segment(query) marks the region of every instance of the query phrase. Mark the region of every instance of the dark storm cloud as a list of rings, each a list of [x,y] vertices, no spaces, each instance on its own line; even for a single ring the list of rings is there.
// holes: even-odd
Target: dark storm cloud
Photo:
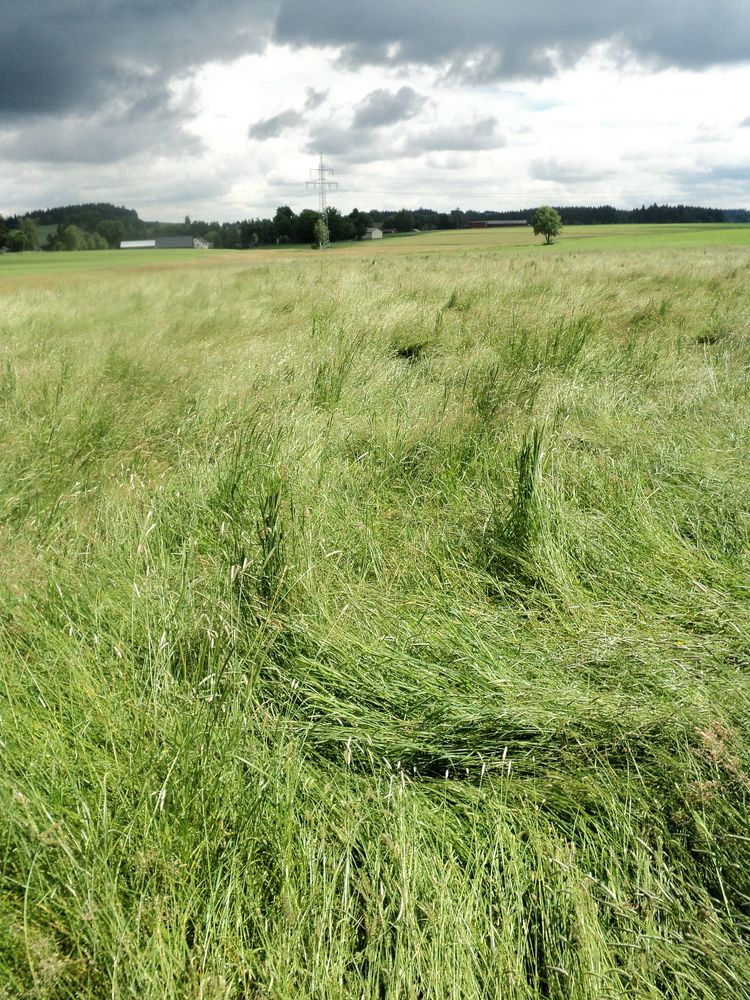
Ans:
[[[482,0],[459,6],[450,0],[317,0],[316,4],[305,0],[5,0],[2,6],[2,57],[0,61],[0,117],[7,119],[42,114],[92,111],[112,99],[128,100],[131,90],[148,82],[152,89],[213,59],[226,60],[244,53],[262,51],[269,39],[301,45],[342,45],[353,62],[396,64],[411,62],[439,65],[474,80],[553,73],[555,59],[571,64],[596,42],[611,42],[618,53],[629,51],[659,64],[695,67],[750,59],[750,4],[745,0],[598,0],[527,0],[522,4]]]
[[[384,89],[380,89],[373,91],[365,97],[355,110],[353,125],[358,128],[375,128],[392,124],[414,117],[425,105],[427,98],[419,94],[410,87],[404,86],[395,92]]]
[[[139,85],[132,90],[129,103],[122,101],[90,114],[35,115],[21,127],[15,119],[4,127],[0,118],[0,158],[33,163],[55,163],[102,164],[120,162],[139,157],[172,156],[200,153],[204,146],[199,139],[182,128],[181,119],[187,114],[192,95],[189,87],[182,99],[176,99],[164,88]]]
[[[190,100],[175,101],[170,84],[212,59],[224,59],[252,51],[261,51],[267,42],[277,3],[266,0],[249,4],[240,0],[26,0],[5,4],[1,15],[3,48],[0,63],[0,158],[49,162],[104,163],[149,154],[197,152],[201,144],[181,127],[193,108]]]
[[[558,0],[527,0],[522,4],[484,0],[473,0],[472,5],[458,5],[452,0],[381,0],[376,5],[369,0],[282,0],[274,36],[279,42],[345,46],[349,59],[356,63],[420,63],[444,66],[466,78],[476,80],[553,74],[555,65],[551,50],[563,64],[573,63],[595,43],[612,43],[619,54],[627,52],[658,64],[696,68],[750,59],[750,7],[745,0],[592,0],[563,3]]]
[[[173,100],[173,84],[206,63],[264,51],[270,41],[309,46],[337,46],[351,64],[370,63],[396,67],[410,63],[423,63],[471,82],[552,74],[559,65],[570,65],[597,43],[606,43],[620,58],[632,53],[653,65],[698,68],[750,59],[750,4],[745,0],[599,0],[527,0],[522,4],[482,0],[461,6],[447,0],[251,0],[0,0],[2,51],[0,58],[0,158],[40,162],[107,163],[142,155],[196,151],[196,141],[182,126],[190,117],[195,102]],[[312,126],[309,149],[343,153],[350,162],[418,155],[426,152],[492,149],[504,143],[493,121],[430,129],[375,143],[371,133],[418,115],[426,98],[405,87],[395,91],[373,91],[353,112],[351,128]],[[262,140],[307,122],[328,95],[309,88],[303,104],[251,125],[251,136]]]
[[[131,89],[147,81],[157,85],[176,75],[187,72],[210,59],[223,58],[263,49],[278,5],[270,0],[258,0],[251,4],[238,0],[51,0],[27,0],[5,3],[2,11],[2,58],[0,62],[0,115],[6,119],[29,114],[92,110],[112,98],[127,99]]]

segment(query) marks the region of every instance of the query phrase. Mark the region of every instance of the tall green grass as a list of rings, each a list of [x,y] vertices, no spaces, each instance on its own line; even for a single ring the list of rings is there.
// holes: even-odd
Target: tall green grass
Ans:
[[[748,573],[750,254],[744,247],[609,254],[369,258],[319,257],[161,273],[98,276],[88,285],[26,286],[3,299],[0,392],[0,996],[35,998],[544,998],[750,998],[750,794]]]

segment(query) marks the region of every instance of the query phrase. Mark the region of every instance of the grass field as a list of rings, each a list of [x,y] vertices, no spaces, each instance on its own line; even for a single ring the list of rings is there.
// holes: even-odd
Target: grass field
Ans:
[[[651,249],[662,247],[669,249],[750,246],[750,224],[642,225],[568,226],[552,246],[542,250],[540,237],[535,236],[530,228],[443,231],[387,237],[381,241],[334,244],[330,252],[338,257],[423,254],[528,250],[533,253],[574,253],[605,249],[614,251]],[[216,267],[225,263],[237,264],[240,259],[255,262],[302,256],[315,256],[319,253],[305,246],[280,246],[248,251],[113,250],[78,253],[34,253],[0,255],[0,294],[7,280],[19,277],[40,278],[45,275],[80,273],[86,276],[93,270],[181,269],[187,267]]]
[[[294,998],[750,999],[750,549],[750,226],[570,228],[551,248],[519,231],[442,233],[316,252],[285,248],[251,252],[26,254],[0,257],[0,997],[255,1000]]]

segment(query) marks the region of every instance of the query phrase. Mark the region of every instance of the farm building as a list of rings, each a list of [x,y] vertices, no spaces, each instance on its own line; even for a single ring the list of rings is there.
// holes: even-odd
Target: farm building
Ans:
[[[191,236],[175,236],[171,237],[159,237],[154,239],[142,240],[131,240],[121,241],[120,245],[120,249],[147,249],[151,248],[158,249],[205,249],[210,246],[206,241],[200,238]]]
[[[495,220],[476,220],[468,221],[467,228],[484,228],[507,227],[524,227],[529,224],[526,219]]]
[[[377,227],[369,227],[368,226],[362,238],[364,240],[383,239],[383,230]]]

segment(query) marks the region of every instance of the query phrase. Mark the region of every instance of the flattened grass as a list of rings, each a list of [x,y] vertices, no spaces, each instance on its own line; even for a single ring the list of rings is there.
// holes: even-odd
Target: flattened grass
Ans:
[[[9,997],[284,997],[733,998],[750,996],[748,666],[750,251],[742,247],[644,250],[637,253],[308,256],[112,276],[7,293],[3,313],[0,599],[0,985]]]

